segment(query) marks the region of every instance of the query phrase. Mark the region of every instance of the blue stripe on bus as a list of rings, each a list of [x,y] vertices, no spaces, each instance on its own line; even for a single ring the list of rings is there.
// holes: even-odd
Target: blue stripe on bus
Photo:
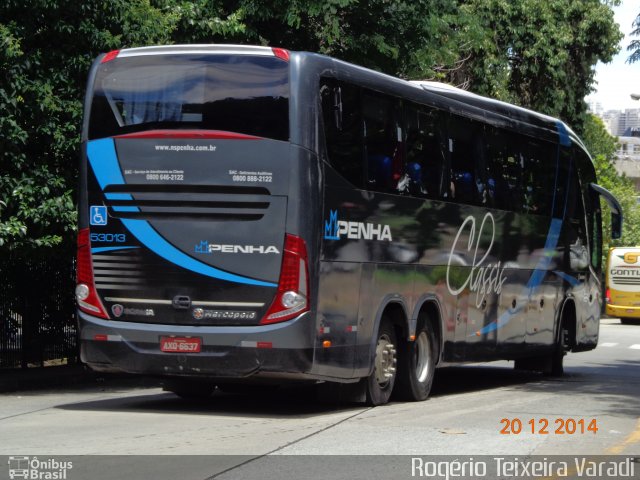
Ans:
[[[103,192],[107,185],[120,185],[125,184],[117,158],[114,141],[109,137],[104,139],[94,140],[87,143],[87,155],[92,168],[100,187]]]
[[[126,193],[105,193],[105,195],[106,199],[111,200],[133,200],[133,198],[130,194]]]
[[[572,286],[577,286],[580,282],[578,279],[563,272],[557,271],[554,270],[554,273],[558,276],[566,281]]]
[[[544,248],[544,255],[538,262],[526,286],[517,298],[528,298],[534,295],[546,276],[549,272],[548,268],[551,263],[559,240],[563,222],[561,219],[553,218],[551,222]],[[511,310],[506,311],[495,321],[485,326],[477,332],[472,333],[468,335],[470,337],[485,334],[500,329],[509,323],[514,317],[514,316],[522,311],[524,307],[521,306]]]
[[[198,261],[176,248],[165,239],[145,220],[120,219],[125,227],[143,244],[152,251],[166,260],[188,270],[210,277],[232,282],[250,285],[270,287],[277,287],[276,283],[262,281],[229,273],[210,266]],[[108,185],[125,185],[118,160],[113,139],[109,138],[87,142],[87,157],[102,191]]]
[[[571,146],[571,140],[568,132],[563,122],[557,120],[556,124],[557,132],[558,130],[560,144],[567,147]]]
[[[112,208],[114,212],[139,212],[141,211],[137,208],[139,207],[131,206],[114,206],[110,207]]]
[[[130,249],[136,249],[141,247],[135,246],[119,246],[117,247],[101,247],[93,248],[91,249],[91,253],[100,253],[104,252],[121,250]]]

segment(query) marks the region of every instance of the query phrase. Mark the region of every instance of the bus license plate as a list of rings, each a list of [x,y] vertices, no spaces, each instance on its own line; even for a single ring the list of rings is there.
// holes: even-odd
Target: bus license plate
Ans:
[[[202,339],[197,337],[160,337],[160,349],[162,352],[175,353],[199,353],[201,350]]]

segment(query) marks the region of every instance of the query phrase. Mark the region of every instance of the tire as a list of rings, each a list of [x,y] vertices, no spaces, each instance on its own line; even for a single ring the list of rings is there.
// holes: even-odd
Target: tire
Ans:
[[[561,324],[554,350],[550,356],[546,367],[543,371],[543,374],[550,377],[560,377],[564,375],[563,361],[567,351],[570,350],[569,330],[567,328],[567,323],[563,320]]]
[[[640,325],[640,319],[635,318],[621,317],[620,320],[621,324],[626,325]]]
[[[172,379],[164,381],[163,390],[171,392],[185,400],[198,401],[206,400],[212,396],[216,386],[206,382],[183,379]]]
[[[571,350],[570,331],[567,327],[567,324],[564,320],[561,324],[557,339],[550,354],[542,356],[527,357],[516,359],[513,367],[517,370],[542,372],[545,376],[554,377],[560,377],[564,375],[563,361],[567,351]]]
[[[406,343],[404,348],[399,348],[398,363],[398,376],[396,388],[396,394],[399,399],[409,401],[422,401],[428,398],[433,381],[437,354],[437,339],[431,323],[428,319],[417,327],[415,341]]]
[[[386,404],[389,400],[393,391],[396,379],[396,365],[397,361],[396,354],[396,335],[392,324],[389,319],[383,316],[380,325],[376,342],[376,348],[374,360],[374,368],[370,376],[365,379],[366,404],[374,406]]]

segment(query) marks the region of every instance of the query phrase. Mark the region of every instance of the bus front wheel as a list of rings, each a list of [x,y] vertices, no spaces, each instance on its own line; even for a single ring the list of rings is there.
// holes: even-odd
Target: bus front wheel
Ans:
[[[406,348],[400,349],[399,360],[398,383],[396,387],[398,397],[404,400],[413,401],[423,401],[428,397],[434,378],[437,348],[436,343],[436,336],[430,321],[420,323],[416,331],[415,340],[406,344]]]
[[[563,361],[567,352],[571,350],[571,330],[568,322],[565,317],[562,322],[558,334],[558,338],[554,350],[551,355],[548,367],[543,372],[546,376],[559,377],[564,375]]]
[[[396,336],[393,325],[389,319],[383,316],[378,332],[376,346],[373,371],[370,376],[366,378],[366,403],[373,406],[382,405],[388,402],[394,387],[396,376],[397,361]]]

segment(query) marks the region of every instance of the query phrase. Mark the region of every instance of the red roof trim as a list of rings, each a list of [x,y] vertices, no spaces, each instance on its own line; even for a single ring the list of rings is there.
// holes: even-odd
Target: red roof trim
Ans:
[[[152,130],[148,131],[138,132],[115,136],[115,138],[122,139],[129,139],[133,138],[142,139],[221,139],[244,140],[258,140],[262,138],[260,137],[237,133],[224,131],[210,130]]]

